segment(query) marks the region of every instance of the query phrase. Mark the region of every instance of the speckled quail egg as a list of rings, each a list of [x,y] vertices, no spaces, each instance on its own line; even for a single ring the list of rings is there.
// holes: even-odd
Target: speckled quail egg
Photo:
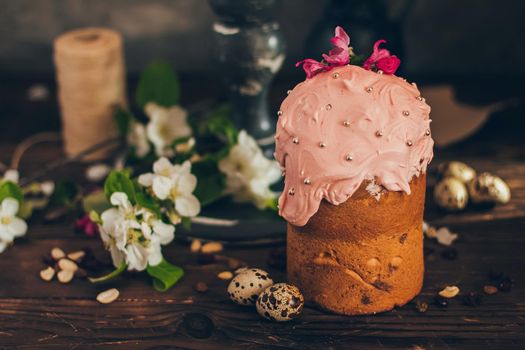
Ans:
[[[449,161],[451,162],[441,163],[438,167],[438,171],[443,178],[452,177],[457,179],[464,183],[467,183],[475,178],[477,172],[473,168],[466,164],[462,162],[456,161]]]
[[[452,177],[447,177],[442,180],[435,186],[434,191],[434,199],[438,206],[444,209],[452,211],[465,209],[468,201],[468,194],[467,189],[464,183],[457,179]]]
[[[268,273],[262,269],[250,268],[239,273],[231,280],[227,290],[231,299],[238,304],[243,305],[254,305],[260,293],[269,287],[273,285],[273,281]]]
[[[511,197],[510,189],[503,179],[489,173],[482,173],[468,183],[468,189],[471,200],[475,203],[499,203],[504,204],[509,202]]]
[[[256,306],[259,314],[264,317],[270,320],[279,322],[288,321],[298,316],[302,311],[304,307],[304,298],[298,287],[284,283],[278,283],[263,291],[257,300]]]

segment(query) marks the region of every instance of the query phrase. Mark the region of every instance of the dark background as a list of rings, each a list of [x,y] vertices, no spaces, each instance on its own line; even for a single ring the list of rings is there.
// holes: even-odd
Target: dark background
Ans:
[[[126,58],[130,72],[137,72],[153,59],[161,57],[169,59],[178,71],[204,73],[212,69],[209,48],[212,22],[216,19],[206,0],[0,0],[0,75],[52,75],[52,39],[64,31],[85,26],[102,26],[116,29],[125,36]],[[525,74],[525,47],[522,36],[525,32],[525,2],[517,0],[395,0],[385,1],[389,18],[397,20],[403,7],[408,5],[409,11],[402,25],[402,34],[406,50],[402,59],[404,71],[410,75],[438,78],[481,74],[499,77],[523,78]],[[287,59],[283,67],[283,75],[293,71],[293,63],[304,57],[305,40],[317,21],[325,15],[326,0],[284,0],[276,15],[287,40],[289,49]],[[352,23],[341,23],[348,31],[352,35]]]
[[[295,62],[306,57],[320,58],[321,49],[315,47],[309,39],[323,21],[334,15],[333,3],[349,10],[335,15],[345,19],[339,23],[347,29],[355,46],[358,38],[359,22],[368,18],[359,8],[362,3],[369,7],[372,14],[377,14],[376,6],[384,6],[387,21],[398,23],[396,35],[384,31],[380,23],[364,23],[365,30],[375,31],[373,41],[383,37],[389,41],[388,47],[403,60],[399,74],[421,86],[437,84],[452,85],[458,101],[480,106],[511,99],[520,102],[512,106],[512,110],[493,115],[487,127],[480,131],[482,140],[503,142],[513,149],[521,148],[524,139],[522,135],[525,91],[525,46],[523,42],[525,31],[525,1],[513,0],[309,0],[283,0],[275,15],[281,27],[288,46],[286,59],[270,90],[270,109],[276,110],[286,91],[305,77],[303,71],[294,67]],[[222,98],[225,92],[211,54],[212,26],[216,18],[207,0],[0,0],[0,118],[3,122],[2,142],[13,142],[39,131],[60,129],[59,111],[56,104],[52,45],[53,39],[65,31],[85,26],[100,26],[112,28],[123,34],[125,41],[125,57],[128,70],[128,87],[132,95],[139,72],[154,59],[163,58],[171,62],[182,78],[182,105],[188,106],[207,97]],[[35,84],[44,84],[51,91],[46,101],[28,103],[27,92]]]

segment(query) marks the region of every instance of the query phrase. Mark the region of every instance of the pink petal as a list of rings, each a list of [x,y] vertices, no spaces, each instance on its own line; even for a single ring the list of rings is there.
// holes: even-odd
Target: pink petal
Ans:
[[[323,54],[322,56],[325,61],[332,66],[339,66],[346,65],[349,61],[349,56],[348,49],[346,48],[344,49],[337,47],[332,50],[330,50],[329,55]]]
[[[307,80],[311,78],[320,72],[330,70],[330,67],[321,62],[316,61],[312,59],[306,59],[296,63],[296,67],[297,67],[301,65],[307,76]]]
[[[383,58],[376,62],[376,68],[383,71],[386,74],[394,74],[397,70],[400,64],[400,60],[397,56],[393,55],[392,56]]]
[[[335,37],[340,39],[346,48],[347,47],[350,45],[350,39],[348,35],[345,31],[341,26],[337,26],[335,29]]]

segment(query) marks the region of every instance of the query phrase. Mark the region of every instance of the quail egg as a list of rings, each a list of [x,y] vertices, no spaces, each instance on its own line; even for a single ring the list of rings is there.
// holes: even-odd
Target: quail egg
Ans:
[[[284,283],[278,283],[263,291],[257,300],[256,305],[258,313],[265,318],[276,322],[288,321],[298,316],[302,311],[304,307],[304,298],[298,287]]]
[[[250,268],[239,273],[231,280],[227,290],[230,297],[235,303],[242,305],[254,305],[260,293],[269,287],[273,285],[273,281],[268,273],[262,269]]]
[[[475,178],[477,172],[473,168],[466,164],[462,162],[456,161],[452,161],[450,162],[442,163],[438,166],[438,170],[442,177],[444,178],[448,177],[452,177],[457,179],[464,183],[467,183]]]
[[[499,203],[504,204],[509,202],[511,197],[511,193],[509,188],[505,181],[499,177],[488,173],[482,173],[475,178],[475,179],[468,183],[468,190],[471,198],[474,203]]]
[[[434,199],[438,206],[444,209],[451,210],[449,211],[461,210],[465,208],[467,204],[468,200],[468,194],[466,186],[461,181],[453,177],[449,177],[442,180],[435,186],[434,191]]]

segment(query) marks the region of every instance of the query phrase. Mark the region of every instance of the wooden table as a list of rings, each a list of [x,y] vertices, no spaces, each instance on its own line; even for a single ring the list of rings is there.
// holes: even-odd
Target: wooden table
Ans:
[[[525,348],[525,160],[522,142],[503,136],[491,136],[492,125],[478,137],[448,150],[437,150],[434,165],[445,159],[461,159],[482,170],[495,172],[507,180],[512,189],[512,200],[508,205],[482,211],[472,210],[459,214],[442,214],[431,205],[427,206],[426,217],[432,224],[449,227],[461,236],[454,245],[458,253],[456,260],[443,259],[442,253],[446,248],[426,239],[426,273],[423,291],[417,299],[429,302],[428,312],[417,312],[414,302],[394,311],[372,316],[348,317],[329,314],[308,306],[298,320],[287,323],[273,323],[260,318],[253,308],[237,306],[230,301],[226,293],[227,281],[218,280],[215,274],[228,269],[223,263],[199,264],[186,243],[177,242],[166,249],[164,254],[174,263],[185,267],[186,275],[180,283],[166,293],[155,292],[144,275],[121,278],[110,284],[121,291],[118,301],[108,305],[101,305],[94,299],[98,292],[109,286],[96,286],[78,278],[68,285],[43,282],[37,275],[43,267],[42,257],[56,246],[68,251],[90,247],[100,259],[109,259],[99,240],[86,237],[73,231],[74,218],[70,216],[53,223],[43,223],[41,214],[30,220],[30,228],[26,237],[16,240],[15,246],[0,255],[0,348],[46,348],[59,349],[90,348],[163,349],[180,348],[197,349],[244,348],[248,349],[276,347],[297,349],[338,348],[382,349],[387,348],[432,349],[442,348],[479,349],[521,349]],[[491,269],[506,272],[514,281],[512,291],[483,296],[482,304],[476,307],[463,305],[461,298],[454,298],[446,309],[431,304],[435,294],[446,285],[458,285],[464,293],[471,291],[483,294],[482,287],[489,282],[488,274]],[[237,258],[252,266],[268,269],[277,281],[285,281],[285,272],[278,268],[269,268],[267,262],[271,253],[284,247],[282,242],[260,245],[227,245],[223,255]],[[22,171],[28,173],[61,154],[56,146],[44,145],[31,152],[23,163]],[[1,159],[8,160],[14,143],[4,143],[0,148]],[[199,280],[210,286],[207,293],[197,293],[193,287]],[[58,177],[78,173],[78,166],[74,166]]]

